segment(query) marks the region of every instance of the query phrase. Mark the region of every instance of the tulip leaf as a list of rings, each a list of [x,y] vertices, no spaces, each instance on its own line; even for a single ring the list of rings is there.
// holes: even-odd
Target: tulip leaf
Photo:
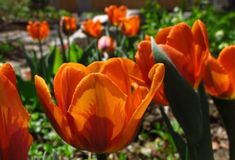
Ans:
[[[60,49],[55,46],[51,51],[51,52],[48,62],[53,68],[52,69],[52,73],[55,74],[60,66],[62,65],[63,61],[62,57],[62,53],[61,53]]]
[[[24,49],[23,53],[26,60],[27,65],[29,66],[32,74],[33,75],[37,74],[38,70],[38,59],[36,55],[36,52],[34,51],[33,50],[31,54],[27,52],[25,48]],[[30,55],[32,56],[29,56]]]
[[[201,108],[200,99],[198,95],[190,85],[179,73],[176,69],[174,65],[164,52],[158,47],[154,39],[152,37],[151,41],[152,49],[155,59],[156,62],[164,63],[165,67],[164,89],[166,97],[168,100],[169,104],[172,109],[172,111],[177,120],[183,129],[187,140],[190,145],[196,146],[200,140],[202,135],[202,124],[203,122]]]
[[[235,101],[234,99],[230,100],[221,99],[214,97],[212,97],[214,101],[214,103],[218,110],[221,116],[227,133],[229,141],[229,150],[230,160],[235,160],[235,131],[234,127],[235,117]]]
[[[202,83],[199,85],[198,92],[200,96],[201,107],[203,119],[202,128],[203,126],[203,131],[201,139],[198,146],[197,147],[197,155],[198,159],[203,160],[211,160],[215,159],[213,157],[212,145],[210,129],[209,116],[209,110],[208,99],[204,89],[203,83]]]
[[[74,44],[73,43],[70,47],[70,58],[69,62],[79,62],[82,56],[83,52],[83,51],[78,45]]]
[[[188,159],[188,156],[186,143],[180,135],[176,132],[174,130],[171,124],[169,119],[166,114],[163,107],[161,106],[160,105],[160,109],[162,116],[169,131],[174,140],[175,145],[179,153],[181,159],[184,160]]]

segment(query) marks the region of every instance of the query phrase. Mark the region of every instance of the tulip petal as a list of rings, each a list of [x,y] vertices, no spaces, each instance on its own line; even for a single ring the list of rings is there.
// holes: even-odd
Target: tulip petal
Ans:
[[[87,68],[88,72],[90,73],[94,73],[99,72],[104,63],[105,62],[99,61],[95,61],[95,62],[88,65]]]
[[[132,61],[128,59],[122,58],[114,58],[116,59],[111,59],[106,62],[101,69],[100,72],[104,74],[110,78],[114,83],[118,85],[123,92],[128,95],[127,103],[125,108],[127,117],[127,121],[128,121],[130,117],[131,117],[137,106],[142,100],[142,90],[137,86],[144,83],[143,82],[140,78],[141,78],[141,74],[139,70],[137,65]],[[134,107],[133,103],[137,105]]]
[[[141,70],[141,72],[142,72],[146,82],[148,83],[148,85],[151,83],[149,79],[148,78],[148,73],[151,68],[155,63],[155,61],[152,53],[151,44],[149,41],[142,41],[138,46],[138,50],[135,56],[135,58]]]
[[[171,32],[172,27],[167,27],[162,29],[156,34],[155,39],[158,45],[159,44],[166,44],[167,42],[167,35],[168,37],[170,30]]]
[[[0,74],[1,74],[5,75],[16,87],[16,78],[14,70],[10,64],[3,64],[1,68],[0,69]]]
[[[74,91],[77,85],[80,81],[86,74],[85,71],[86,67],[80,64],[72,63],[65,63],[67,64],[63,64],[59,69],[54,79],[54,90],[56,99],[58,103],[58,105],[62,110],[65,115],[70,105]]]
[[[64,138],[65,141],[70,142],[71,134],[70,127],[66,118],[64,114],[63,113],[62,109],[58,107],[52,102],[52,98],[50,94],[49,90],[44,80],[39,76],[35,76],[35,84],[38,96],[46,114],[49,119],[57,132],[60,136]]]
[[[105,11],[108,16],[110,21],[113,25],[118,26],[122,20],[122,19],[126,17],[127,9],[127,7],[123,5],[119,7],[115,5],[111,5],[111,6],[105,8]]]
[[[106,76],[102,74],[98,73],[92,73],[84,77],[76,88],[75,92],[69,111],[72,117],[75,128],[75,132],[80,134],[78,136],[83,137],[81,140],[86,149],[90,151],[99,152],[97,153],[103,152],[112,144],[112,140],[116,138],[121,132],[125,124],[125,108],[126,96],[119,88],[115,83]],[[83,141],[84,138],[87,141]]]
[[[199,20],[195,21],[192,28],[192,32],[194,39],[195,44],[194,53],[194,57],[191,57],[194,59],[195,67],[194,76],[195,82],[194,87],[197,87],[199,84],[202,78],[205,67],[205,62],[207,59],[209,55],[209,45],[207,31],[205,26],[203,22]]]
[[[122,59],[118,59],[116,58],[114,59],[110,59],[105,63],[104,64],[101,69],[100,72],[104,74],[110,78],[124,93],[128,95],[129,94],[131,90],[131,86],[130,81],[128,74],[128,68],[131,68],[131,66],[125,66]],[[121,77],[123,78],[120,78]]]
[[[138,65],[131,60],[126,58],[120,58],[120,59],[124,65],[126,70],[127,70],[128,76],[130,80],[131,83],[137,83],[137,84],[142,86],[146,86],[146,84],[144,80],[143,74],[142,74]]]
[[[183,77],[193,86],[195,81],[194,78],[193,73],[194,75],[194,67],[193,65],[189,65],[189,62],[183,53],[170,46],[166,45],[159,45],[159,46],[167,55],[173,63],[174,64],[176,68]]]
[[[101,22],[99,20],[94,22],[92,19],[89,19],[85,22],[84,22],[82,26],[84,31],[88,34],[93,37],[99,37],[101,34],[103,28]]]
[[[235,57],[234,59],[235,55],[235,45],[230,46],[226,47],[220,52],[218,59],[218,60],[228,73],[229,72],[235,72]]]
[[[218,60],[225,70],[228,72],[230,80],[232,84],[233,89],[231,90],[234,90],[235,90],[235,57],[234,59],[235,55],[235,45],[231,45],[231,46],[226,47],[221,51],[219,55]],[[235,92],[233,91],[233,93],[232,97],[235,97]]]
[[[120,59],[124,65],[124,67],[125,65],[129,76],[132,77],[136,77],[133,79],[138,79],[138,81],[143,81],[142,78],[143,80],[143,76],[138,65],[131,60],[126,58],[120,58]]]
[[[152,80],[152,83],[150,89],[148,93],[137,108],[126,127],[125,128],[124,132],[123,130],[122,138],[118,139],[120,140],[117,145],[113,148],[110,148],[109,151],[110,152],[121,149],[131,142],[138,128],[138,126],[140,123],[142,117],[151,101],[154,96],[161,85],[163,81],[165,72],[165,68],[163,64],[161,63],[157,63],[159,64],[155,64],[154,69],[149,75],[149,76]]]
[[[0,75],[0,130],[0,151],[3,151],[2,153],[0,152],[0,159],[27,159],[27,155],[29,147],[32,142],[32,138],[28,131],[28,126],[29,116],[24,107],[20,99],[20,97],[16,88],[14,84],[6,76],[2,74],[4,72],[1,72]],[[11,97],[11,99],[9,102],[9,97]],[[14,144],[12,144],[12,141],[14,141]],[[8,71],[10,70],[6,70],[4,71]]]
[[[187,24],[182,22],[183,23],[176,24],[178,25],[173,26],[168,35],[167,38],[166,44],[169,45],[177,50],[181,52],[187,57],[192,55],[193,49],[193,36],[191,30]]]
[[[32,143],[33,139],[31,135],[29,133],[28,128],[20,128],[12,135],[9,144],[9,149],[8,154],[9,152],[8,159],[10,160],[14,160],[19,159],[24,160],[28,159],[28,152]],[[15,128],[16,127],[14,124],[11,126]]]
[[[198,20],[196,21],[195,21],[192,27],[192,32],[194,39],[195,44],[200,46],[201,48],[202,46],[202,50],[207,50],[209,45],[207,32],[206,27],[202,21]]]
[[[122,20],[121,27],[122,32],[127,36],[131,37],[136,35],[138,33],[140,25],[140,20],[139,16],[130,16],[132,17],[127,17]]]
[[[206,88],[207,92],[212,95],[218,97],[226,97],[230,96],[231,93],[230,92],[231,83],[228,74],[217,60],[211,57],[208,61],[206,67],[204,78]]]

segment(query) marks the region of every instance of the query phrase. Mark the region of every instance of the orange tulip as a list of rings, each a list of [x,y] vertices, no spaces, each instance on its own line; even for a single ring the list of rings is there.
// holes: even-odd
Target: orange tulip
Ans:
[[[126,16],[127,12],[127,7],[123,5],[119,7],[115,5],[111,5],[111,6],[105,8],[105,11],[108,16],[110,21],[113,25],[118,26],[121,22]]]
[[[0,69],[0,138],[0,159],[3,160],[17,160],[15,159],[26,160],[27,158],[27,154],[30,146],[32,142],[32,138],[28,130],[28,126],[29,116],[24,107],[20,99],[20,97],[16,88],[16,79],[14,71],[9,64],[4,64]]]
[[[103,29],[103,27],[100,21],[98,20],[94,22],[92,19],[88,19],[87,21],[82,24],[84,25],[82,25],[85,32],[89,35],[93,37],[100,37]]]
[[[35,77],[35,81],[37,92],[47,115],[58,134],[68,143],[78,148],[98,153],[105,153],[114,152],[123,148],[131,142],[135,135],[143,115],[153,96],[163,81],[164,71],[164,64],[156,64],[152,69],[148,76],[153,80],[149,91],[142,83],[142,76],[136,64],[132,61],[128,59],[112,58],[107,61],[99,62],[95,62],[86,67],[81,64],[71,63],[63,64],[56,75],[54,81],[54,89],[55,97],[57,101],[57,106],[53,102],[50,93],[43,79],[38,76]]]
[[[34,39],[38,40],[42,40],[46,38],[48,35],[50,30],[49,27],[48,23],[45,21],[41,22],[37,21],[34,22],[30,21],[29,22],[27,26],[27,31],[30,36]]]
[[[60,21],[60,25],[64,34],[68,36],[72,35],[76,30],[77,28],[77,24],[76,19],[75,17],[63,16]]]
[[[174,26],[165,28],[161,30],[157,34],[155,38],[157,43],[163,45],[159,45],[165,52],[175,65],[180,74],[195,88],[197,88],[202,79],[205,69],[205,63],[208,57],[209,53],[209,49],[208,38],[206,28],[204,24],[200,20],[196,20],[191,30],[188,25],[184,23],[180,23]]]
[[[147,35],[145,35],[144,40],[149,41],[151,41],[151,36]]]
[[[139,16],[132,16],[130,17],[124,18],[121,23],[121,29],[124,34],[129,37],[135,36],[138,32],[140,27],[140,20]]]
[[[106,36],[102,36],[98,41],[98,49],[101,51],[113,52],[114,51],[116,47],[116,42],[111,38],[113,37]]]
[[[227,99],[235,99],[235,58],[234,60],[235,54],[235,45],[233,45],[223,49],[219,55],[220,56],[216,59],[211,56],[210,57],[207,62],[206,69],[204,77],[205,85],[206,90],[209,94],[218,98]]]
[[[135,57],[136,62],[140,69],[143,76],[143,78],[145,82],[148,86],[150,86],[152,82],[150,78],[148,76],[149,72],[151,69],[155,64],[155,60],[153,54],[152,55],[151,42],[148,40],[144,40],[138,45],[138,49],[136,54]],[[168,105],[168,102],[164,94],[164,88],[163,83],[160,87],[159,91],[156,94],[153,99],[156,104]]]

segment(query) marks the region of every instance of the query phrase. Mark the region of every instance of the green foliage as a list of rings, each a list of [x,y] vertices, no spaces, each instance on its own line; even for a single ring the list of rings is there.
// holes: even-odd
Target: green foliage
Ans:
[[[69,145],[64,143],[62,140],[52,128],[52,127],[43,113],[35,112],[33,112],[32,114],[31,112],[30,128],[29,128],[31,133],[34,137],[34,142],[31,147],[29,152],[29,156],[33,159],[37,158],[38,159],[42,159],[42,157],[46,157],[46,159],[51,159],[57,155],[58,156],[62,156],[70,158],[72,157],[75,149]]]
[[[0,43],[0,62],[3,62],[7,55],[13,51],[13,47],[8,43]]]
[[[58,20],[61,16],[66,15],[70,15],[70,13],[64,10],[58,10],[51,6],[50,5],[48,0],[4,0],[0,0],[0,20],[9,21],[20,21],[20,22],[25,20],[26,21],[31,20],[36,18],[42,20]]]

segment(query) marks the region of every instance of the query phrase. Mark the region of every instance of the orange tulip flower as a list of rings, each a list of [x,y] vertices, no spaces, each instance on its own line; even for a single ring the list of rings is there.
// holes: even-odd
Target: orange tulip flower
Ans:
[[[210,52],[209,51],[208,37],[205,25],[199,20],[194,22],[192,29],[190,29],[188,25],[184,23],[180,23],[174,26],[165,28],[159,31],[156,36],[156,41],[159,45],[165,52],[175,65],[180,74],[190,83],[192,87],[197,88],[202,79],[205,69],[205,63],[207,59]]]
[[[149,86],[150,86],[152,82],[148,75],[150,70],[155,64],[155,60],[152,51],[151,46],[151,42],[148,40],[143,40],[138,46],[137,52],[135,56],[135,59],[137,64],[141,71],[144,80],[148,87]],[[153,99],[156,104],[168,105],[168,102],[164,94],[164,88],[163,83],[160,87],[159,91],[156,94]]]
[[[119,7],[115,5],[111,5],[111,6],[105,8],[105,11],[108,16],[110,21],[113,25],[118,26],[121,22],[126,16],[127,12],[127,7],[123,5]]]
[[[98,49],[101,51],[113,52],[114,51],[116,47],[116,42],[111,38],[113,37],[106,36],[102,36],[98,41]]]
[[[68,36],[72,35],[76,30],[77,28],[77,24],[76,19],[75,17],[63,16],[60,21],[60,25],[64,34]]]
[[[153,80],[149,91],[142,83],[142,76],[136,64],[132,61],[128,59],[112,58],[107,61],[99,62],[95,62],[86,67],[81,64],[69,63],[63,64],[56,75],[54,81],[54,89],[55,97],[57,101],[57,106],[53,102],[50,93],[43,79],[39,76],[35,76],[35,81],[37,92],[47,115],[58,134],[68,143],[78,148],[98,153],[105,153],[114,152],[123,148],[131,142],[135,135],[143,115],[156,91],[162,83],[164,75],[164,64],[156,64],[152,69],[148,76]]]
[[[30,21],[29,22],[27,26],[27,31],[30,36],[34,39],[38,40],[42,40],[46,38],[48,35],[50,30],[49,27],[48,23],[45,21],[41,22],[37,21],[34,22]]]
[[[138,32],[140,27],[140,20],[139,16],[132,16],[130,17],[124,18],[121,23],[121,29],[124,34],[129,37],[135,36]]]
[[[85,32],[89,35],[93,37],[100,37],[103,29],[103,27],[100,21],[98,20],[94,22],[92,19],[88,19],[87,21],[82,24],[84,25],[82,25]]]
[[[235,99],[235,49],[235,45],[231,45],[233,46],[226,47],[222,50],[217,59],[216,59],[211,56],[210,57],[207,62],[206,69],[204,77],[205,85],[206,90],[209,94],[218,98],[227,99]]]
[[[0,159],[3,160],[17,160],[15,159],[26,160],[27,158],[27,154],[30,146],[32,142],[32,138],[28,130],[28,126],[29,116],[24,107],[20,99],[20,97],[16,88],[16,79],[14,71],[9,64],[4,64],[0,69],[0,138]]]

